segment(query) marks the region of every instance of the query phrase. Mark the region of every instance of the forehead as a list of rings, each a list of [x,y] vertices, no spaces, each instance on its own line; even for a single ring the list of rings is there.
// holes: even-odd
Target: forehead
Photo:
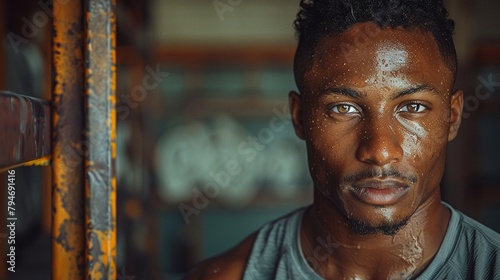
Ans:
[[[404,87],[404,83],[411,84],[428,84],[446,91],[451,87],[452,75],[441,56],[438,45],[431,34],[418,30],[393,29],[389,28],[382,29],[372,22],[358,23],[340,35],[323,37],[318,42],[315,49],[312,67],[305,73],[304,84],[307,88],[321,90],[317,87],[339,86],[350,86],[363,87],[367,86]]]

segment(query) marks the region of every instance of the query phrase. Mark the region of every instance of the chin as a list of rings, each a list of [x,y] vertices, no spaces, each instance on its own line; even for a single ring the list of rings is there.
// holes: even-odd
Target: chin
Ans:
[[[317,189],[323,198],[327,198],[330,206],[337,209],[338,213],[343,216],[347,224],[353,233],[361,235],[370,235],[377,234],[394,235],[406,225],[416,210],[407,206],[416,204],[413,200],[411,193],[408,193],[393,205],[374,205],[368,204],[357,199],[349,192],[344,192],[337,196],[332,195],[319,189]]]
[[[392,236],[398,233],[400,229],[401,229],[407,224],[410,217],[401,218],[396,220],[386,221],[381,223],[375,224],[373,222],[360,219],[352,218],[347,218],[347,223],[353,233],[360,235],[367,235],[382,234]]]
[[[345,216],[347,224],[353,233],[361,235],[381,234],[390,235],[394,235],[407,224],[414,212],[407,209],[401,209],[395,205],[391,206],[385,206],[359,205],[359,208],[355,207],[350,207],[350,209],[346,209]]]
[[[414,188],[408,188],[410,189],[397,199],[389,204],[384,204],[380,203],[376,205],[360,200],[356,196],[349,192],[345,192],[339,197],[341,210],[344,214],[348,224],[354,233],[365,235],[370,234],[376,234],[380,233],[388,235],[393,235],[406,225],[408,221],[414,214],[417,209],[419,199],[415,195]]]

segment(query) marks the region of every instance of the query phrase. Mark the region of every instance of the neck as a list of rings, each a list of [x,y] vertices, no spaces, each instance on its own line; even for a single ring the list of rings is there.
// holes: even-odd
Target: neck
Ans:
[[[382,233],[363,235],[353,233],[346,221],[346,217],[327,199],[322,195],[316,192],[314,206],[305,214],[301,229],[301,244],[305,257],[316,272],[327,279],[400,279],[418,275],[426,267],[438,250],[445,233],[450,216],[449,210],[442,204],[438,188],[423,204],[418,207],[405,226],[393,235],[386,235]]]

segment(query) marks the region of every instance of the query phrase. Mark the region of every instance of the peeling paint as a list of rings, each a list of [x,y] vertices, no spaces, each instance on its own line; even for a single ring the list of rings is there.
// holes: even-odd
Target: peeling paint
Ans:
[[[66,3],[54,1],[53,6],[55,13],[53,24],[53,63],[54,75],[52,101],[52,124],[53,158],[52,169],[53,175],[52,224],[52,280],[69,279],[81,280],[85,279],[85,236],[84,213],[84,188],[83,161],[76,158],[68,151],[73,151],[83,140],[82,131],[84,127],[83,110],[84,69],[83,47],[84,25],[82,18],[82,10],[83,4],[81,0],[73,0]]]
[[[89,147],[88,156],[85,162],[86,186],[85,190],[87,203],[86,214],[87,256],[87,277],[94,279],[116,279],[116,185],[115,163],[116,149],[116,114],[115,110],[116,72],[116,34],[115,1],[95,0],[87,0],[88,10],[86,16],[88,30],[86,37],[86,102],[87,122],[86,130],[88,137]]]

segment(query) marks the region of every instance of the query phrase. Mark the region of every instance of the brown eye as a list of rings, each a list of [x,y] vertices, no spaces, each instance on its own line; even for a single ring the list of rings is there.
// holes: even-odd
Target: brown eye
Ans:
[[[355,107],[350,105],[344,104],[340,104],[332,107],[332,111],[336,113],[343,114],[352,113],[356,113],[357,111]]]
[[[420,113],[426,110],[427,108],[427,107],[421,104],[416,103],[412,103],[405,106],[400,110],[403,112],[416,113]]]

